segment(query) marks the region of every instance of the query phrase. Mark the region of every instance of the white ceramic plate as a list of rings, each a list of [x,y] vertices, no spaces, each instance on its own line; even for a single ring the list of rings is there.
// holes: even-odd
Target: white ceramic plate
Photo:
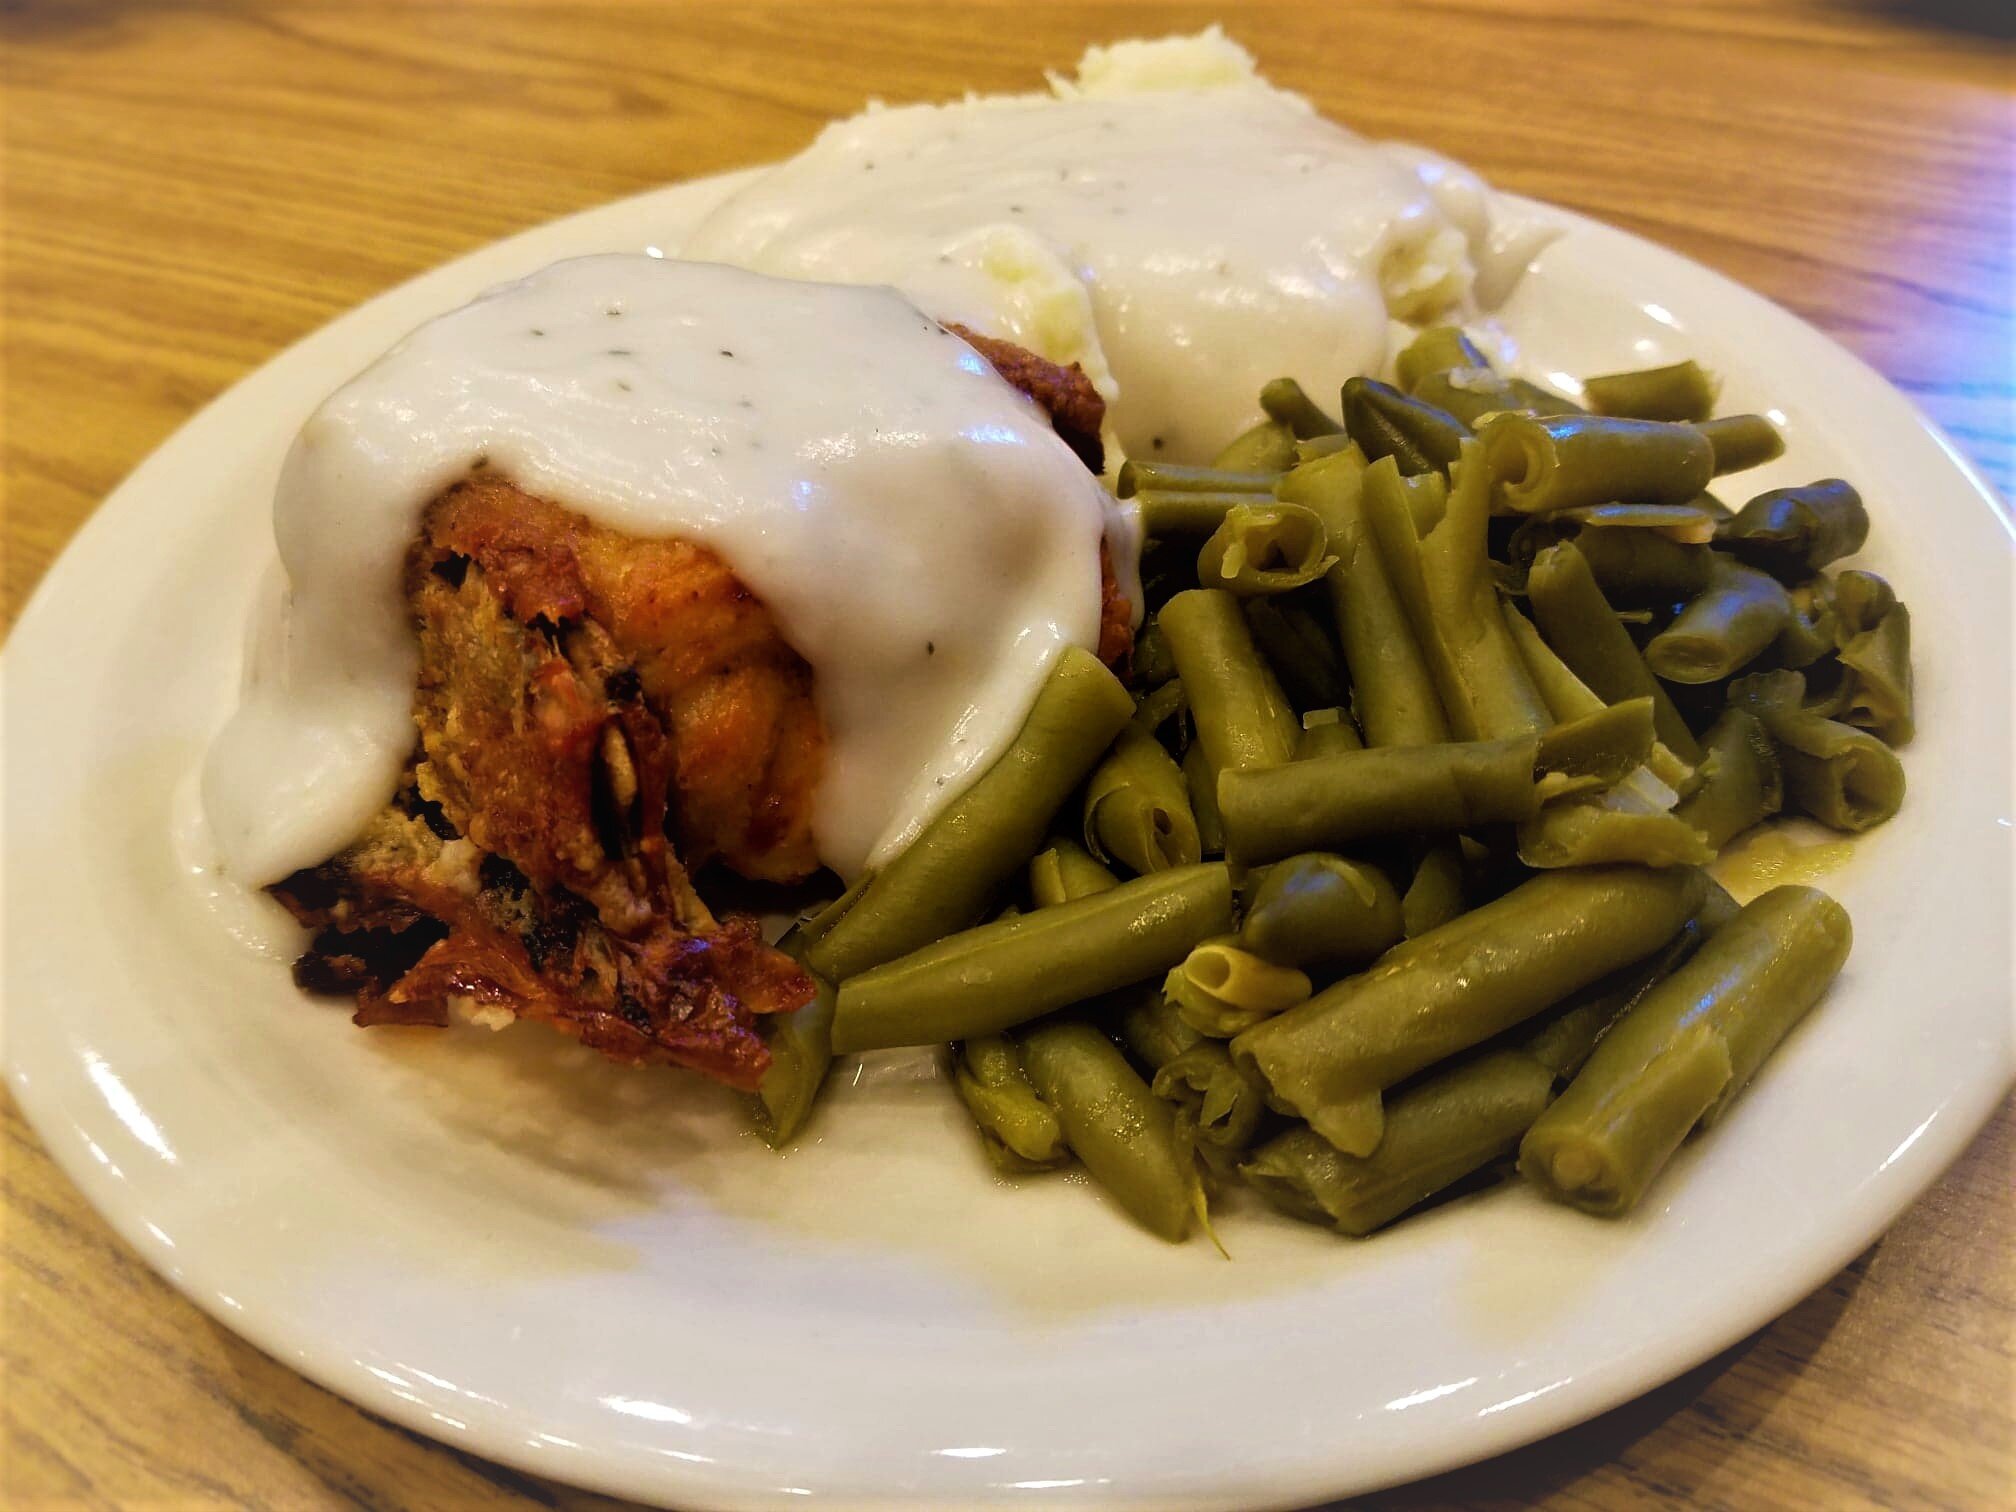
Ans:
[[[1907,754],[1911,800],[1833,879],[1860,936],[1846,976],[1717,1134],[1685,1152],[1632,1220],[1601,1224],[1510,1189],[1455,1203],[1368,1243],[1349,1243],[1236,1202],[1222,1223],[1231,1263],[1200,1242],[1172,1249],[1133,1229],[1077,1178],[995,1183],[928,1064],[897,1055],[844,1071],[809,1145],[778,1159],[745,1134],[726,1096],[676,1073],[620,1073],[539,1029],[360,1032],[223,934],[170,843],[187,773],[231,699],[243,617],[268,546],[269,490],[291,433],[317,400],[419,321],[563,254],[672,245],[729,181],[673,187],[521,235],[425,276],[342,318],[225,394],[134,473],[79,534],[20,620],[5,658],[7,1065],[12,1088],[53,1155],[130,1244],[212,1316],[315,1380],[404,1425],[544,1476],[691,1508],[780,1504],[1277,1505],[1365,1489],[1490,1455],[1592,1415],[1703,1360],[1790,1306],[1864,1248],[1960,1152],[2010,1080],[2010,538],[1982,483],[1913,408],[1859,362],[1781,309],[1666,251],[1573,216],[1508,313],[1534,371],[1583,373],[1692,354],[1728,375],[1728,406],[1782,412],[1790,451],[1758,487],[1839,472],[1861,485],[1877,522],[1869,553],[1914,609],[1924,733]]]

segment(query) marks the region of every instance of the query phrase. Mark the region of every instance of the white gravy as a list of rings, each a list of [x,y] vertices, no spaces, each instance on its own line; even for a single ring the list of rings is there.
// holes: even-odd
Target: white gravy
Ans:
[[[1014,340],[1056,361],[1080,361],[1113,403],[1109,418],[1127,455],[1200,462],[1258,417],[1255,397],[1265,380],[1288,373],[1329,406],[1343,377],[1383,370],[1391,322],[1464,318],[1502,297],[1547,233],[1499,218],[1493,196],[1469,170],[1416,147],[1368,142],[1252,74],[1250,57],[1217,33],[1093,51],[1078,85],[1056,82],[1059,93],[871,110],[828,127],[811,147],[727,201],[686,242],[683,254],[788,276],[895,285],[936,316]]]
[[[1006,745],[1060,647],[1098,642],[1101,533],[1126,530],[1105,492],[1054,433],[1041,410],[999,378],[982,358],[891,289],[779,281],[735,269],[634,255],[564,261],[426,325],[327,401],[306,424],[284,466],[273,513],[285,582],[253,624],[241,705],[208,754],[203,802],[229,880],[255,887],[338,851],[391,796],[416,738],[410,712],[418,655],[401,588],[403,560],[427,503],[478,463],[601,524],[642,537],[684,536],[714,548],[765,602],[812,669],[831,744],[813,821],[821,859],[847,877],[895,850]],[[1139,547],[1121,535],[1113,554],[1124,565]]]

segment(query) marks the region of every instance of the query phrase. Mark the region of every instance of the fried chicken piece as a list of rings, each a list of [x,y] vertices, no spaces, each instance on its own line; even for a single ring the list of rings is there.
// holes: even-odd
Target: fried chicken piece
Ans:
[[[481,469],[430,503],[407,561],[405,588],[421,651],[413,711],[420,741],[405,789],[348,849],[271,889],[318,936],[295,970],[304,988],[356,994],[356,1023],[446,1024],[454,1002],[544,1021],[617,1060],[684,1064],[737,1088],[754,1089],[769,1061],[758,1019],[808,1002],[814,984],[791,959],[762,944],[753,918],[714,919],[687,872],[717,858],[749,879],[794,882],[818,869],[811,815],[827,747],[808,668],[767,609],[713,550],[681,539],[637,539],[599,525]],[[1103,405],[1080,371],[1046,364],[1009,344],[971,337],[1011,380],[1056,416],[1060,432],[1096,470]],[[1102,546],[1101,656],[1118,664],[1131,652],[1131,613]]]
[[[1103,426],[1105,402],[1077,362],[1067,367],[1052,363],[1008,340],[981,335],[962,325],[948,322],[945,327],[979,352],[1003,379],[1032,399],[1048,413],[1055,431],[1095,475],[1104,471]]]

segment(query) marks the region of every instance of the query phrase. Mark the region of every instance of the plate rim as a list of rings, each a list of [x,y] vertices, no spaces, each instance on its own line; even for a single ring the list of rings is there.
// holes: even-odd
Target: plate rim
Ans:
[[[481,1428],[445,1432],[436,1412],[443,1400],[397,1396],[343,1348],[315,1351],[298,1321],[274,1314],[246,1315],[221,1305],[217,1276],[190,1272],[147,1226],[127,1184],[109,1177],[85,1152],[86,1135],[15,1059],[0,1007],[0,1059],[18,1106],[52,1158],[95,1210],[149,1266],[216,1322],[271,1357],[363,1409],[427,1437],[535,1475],[618,1495],[730,1508],[774,1504],[778,1489],[748,1472],[687,1465],[641,1478],[590,1446],[530,1455],[521,1439]],[[1560,1390],[1473,1430],[1461,1442],[1371,1479],[1354,1474],[1348,1443],[1270,1466],[1260,1506],[1292,1506],[1348,1488],[1355,1494],[1475,1463],[1555,1433],[1653,1389],[1747,1337],[1821,1286],[1892,1225],[1966,1151],[2006,1096],[2012,1080],[2006,1059],[1999,1085],[1987,1076],[1950,1091],[1882,1201],[1770,1286],[1755,1287],[1715,1333],[1667,1348],[1649,1369],[1642,1356],[1611,1356],[1591,1362]],[[425,270],[342,312],[243,375],[183,422],[113,488],[72,535],[20,608],[0,653],[0,721],[13,704],[15,648],[27,630],[31,642],[69,588],[67,572],[111,530],[122,499],[145,494],[151,473],[204,419],[271,381],[276,368],[318,362],[344,326],[371,320],[370,313],[415,300],[474,260],[502,257],[595,216],[616,218],[666,196],[724,195],[763,171],[767,164],[657,187],[518,231]],[[1503,193],[1506,203],[1555,217],[1566,229],[1626,238],[1662,268],[1712,280],[1718,296],[1795,325],[1824,346],[1840,372],[1879,386],[1911,415],[2007,540],[2016,540],[2016,526],[1979,470],[1915,402],[1833,337],[1756,291],[1656,242],[1565,208]],[[1189,1476],[1180,1489],[1155,1494],[1160,1506],[1216,1506],[1238,1482],[1221,1473]],[[829,1505],[915,1504],[945,1493],[921,1484],[910,1488],[819,1492]],[[1000,1488],[971,1488],[974,1500],[1008,1499]],[[1074,1492],[1071,1501],[1106,1499]]]

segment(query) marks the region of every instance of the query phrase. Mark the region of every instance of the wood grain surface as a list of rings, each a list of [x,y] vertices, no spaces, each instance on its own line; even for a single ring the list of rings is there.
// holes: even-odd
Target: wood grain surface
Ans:
[[[510,231],[652,185],[783,156],[862,101],[1029,87],[1089,42],[1225,19],[1275,77],[1367,133],[1415,138],[1467,160],[1506,187],[1569,205],[1664,242],[1768,294],[1844,341],[1917,399],[2006,494],[2016,474],[2011,58],[2003,6],[1428,0],[1356,5],[446,3],[418,0],[254,4],[0,0],[5,92],[0,247],[4,268],[5,604],[8,620],[79,523],[126,472],[210,397],[297,338],[387,285]],[[1710,1364],[1605,1418],[1487,1464],[1371,1499],[1375,1506],[2006,1507],[2016,1504],[2016,1113],[2007,1105],[1987,1134],[1893,1232],[1792,1313]],[[210,1323],[138,1262],[56,1172],[11,1104],[5,1104],[0,1500],[7,1508],[608,1506],[394,1429],[312,1386]]]

